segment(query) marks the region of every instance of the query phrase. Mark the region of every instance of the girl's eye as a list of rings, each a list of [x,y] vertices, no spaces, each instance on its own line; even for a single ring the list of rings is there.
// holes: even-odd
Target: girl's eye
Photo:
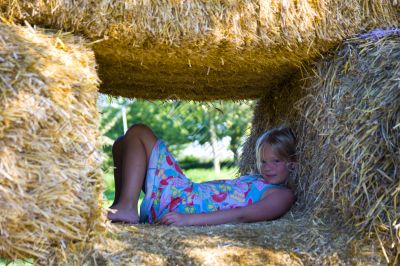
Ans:
[[[279,163],[281,161],[279,160],[274,160],[275,163]]]

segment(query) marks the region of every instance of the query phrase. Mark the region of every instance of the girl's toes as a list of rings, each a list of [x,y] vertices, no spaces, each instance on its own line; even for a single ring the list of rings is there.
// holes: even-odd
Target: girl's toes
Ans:
[[[108,219],[112,221],[113,222],[123,222],[127,223],[134,224],[139,222],[139,217],[137,213],[136,214],[132,211],[124,210],[116,210],[118,211],[114,213],[110,211],[109,211],[107,215]]]

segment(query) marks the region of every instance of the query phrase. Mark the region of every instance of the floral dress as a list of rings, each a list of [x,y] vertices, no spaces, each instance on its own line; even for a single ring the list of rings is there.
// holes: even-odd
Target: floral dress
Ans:
[[[185,176],[175,159],[169,151],[163,141],[158,140],[153,148],[147,170],[145,187],[146,193],[140,208],[140,222],[145,223],[155,223],[164,215],[169,212],[188,213],[203,213],[226,209],[237,208],[244,207],[260,200],[263,193],[269,188],[280,188],[284,186],[274,185],[267,182],[259,175],[251,175],[241,176],[235,179],[229,180],[219,180],[200,183],[193,182]]]

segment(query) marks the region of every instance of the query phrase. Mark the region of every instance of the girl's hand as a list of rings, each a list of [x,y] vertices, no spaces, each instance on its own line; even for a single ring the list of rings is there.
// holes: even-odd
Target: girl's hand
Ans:
[[[182,214],[175,212],[170,212],[163,216],[159,222],[162,224],[167,225],[182,226],[189,225],[189,215],[191,214]]]

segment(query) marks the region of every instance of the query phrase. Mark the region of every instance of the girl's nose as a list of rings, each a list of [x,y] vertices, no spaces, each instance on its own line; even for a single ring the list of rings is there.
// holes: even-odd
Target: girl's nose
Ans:
[[[273,164],[271,162],[268,162],[264,163],[263,167],[264,165],[264,170],[269,170],[273,169]]]

